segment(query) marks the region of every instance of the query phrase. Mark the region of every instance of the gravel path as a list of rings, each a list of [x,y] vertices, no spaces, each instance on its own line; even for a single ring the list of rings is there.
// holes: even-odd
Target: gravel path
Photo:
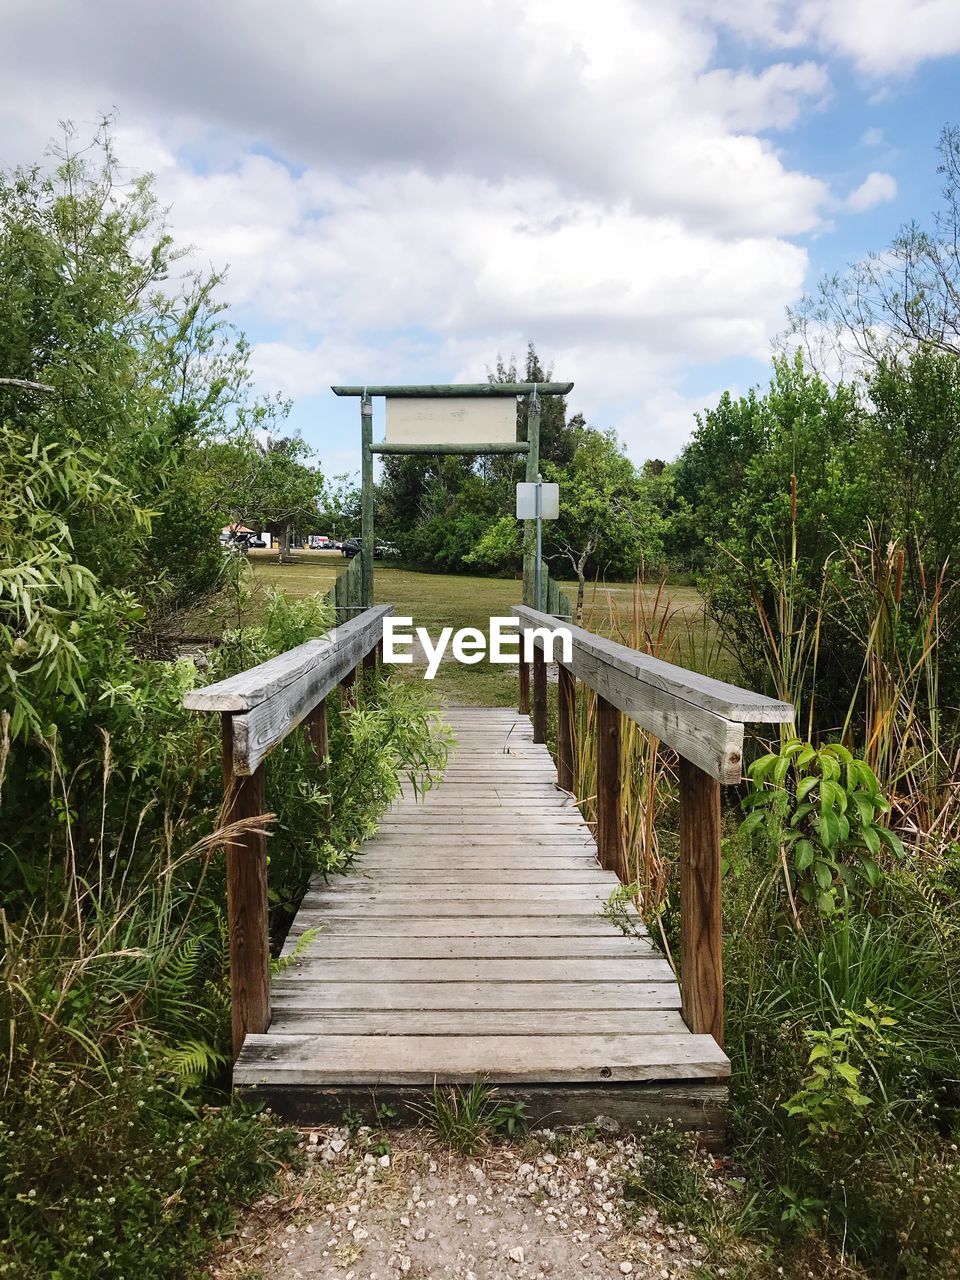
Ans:
[[[347,1129],[323,1128],[303,1132],[309,1167],[305,1176],[288,1174],[290,1193],[265,1197],[248,1215],[209,1273],[220,1280],[241,1276],[288,1280],[325,1277],[347,1280],[441,1277],[462,1280],[618,1279],[624,1276],[670,1278],[694,1275],[702,1262],[705,1248],[690,1231],[660,1221],[655,1211],[639,1209],[623,1200],[624,1177],[642,1171],[646,1159],[641,1138],[612,1135],[603,1139],[541,1131],[517,1141],[489,1146],[482,1155],[470,1158],[443,1149],[423,1130],[361,1131],[352,1138]]]

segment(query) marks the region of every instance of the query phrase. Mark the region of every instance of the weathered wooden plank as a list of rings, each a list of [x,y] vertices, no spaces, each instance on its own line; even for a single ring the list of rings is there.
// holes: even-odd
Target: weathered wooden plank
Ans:
[[[616,668],[640,683],[687,702],[695,703],[721,717],[743,723],[790,723],[794,717],[794,708],[789,704],[689,670],[656,658],[571,624],[565,624],[573,638],[575,648],[594,655],[606,665]],[[556,619],[523,605],[512,607],[522,623],[536,627],[556,627]]]
[[[637,1010],[512,1010],[508,1019],[499,1011],[482,1010],[469,1012],[442,1010],[417,1011],[414,1029],[418,1035],[514,1035],[637,1034],[684,1033],[686,1029],[680,1013],[667,1009]],[[316,1011],[276,1004],[269,1034],[394,1035],[411,1033],[411,1014],[405,1010]]]
[[[520,982],[488,983],[385,983],[374,986],[363,983],[330,985],[324,981],[283,974],[275,982],[277,1003],[318,1009],[385,1008],[414,1010],[429,1009],[617,1009],[680,1008],[680,994],[675,980],[617,983],[526,983]]]
[[[573,642],[571,672],[636,722],[722,783],[735,783],[741,779],[744,722],[787,722],[793,719],[793,708],[784,703],[701,676],[570,625]],[[556,625],[550,616],[519,605],[513,610],[529,628]]]
[[[415,900],[417,911],[429,912],[439,904],[460,904],[465,915],[479,902],[508,901],[521,908],[543,902],[556,904],[558,909],[567,910],[571,903],[584,905],[590,910],[596,910],[607,898],[611,890],[610,884],[603,882],[592,884],[565,884],[549,881],[530,884],[499,884],[486,882],[468,887],[447,883],[425,884],[419,887],[354,880],[320,892],[310,891],[303,901],[317,898],[324,902],[348,903],[356,899],[373,904],[391,903],[410,906]]]
[[[425,899],[417,905],[416,916],[419,923],[431,918],[454,917],[466,921],[474,917],[493,917],[556,916],[589,917],[601,914],[603,898],[591,900],[553,898],[526,901],[490,898],[465,901]],[[358,894],[352,901],[345,898],[336,899],[335,895],[319,895],[308,893],[303,904],[309,908],[323,907],[331,917],[343,915],[358,916],[364,913],[371,917],[381,917],[402,915],[405,907],[410,910],[409,894],[405,903],[401,896],[369,898]]]
[[[381,638],[384,616],[390,612],[390,606],[384,605],[366,611],[335,629],[328,638],[312,641],[237,677],[184,695],[184,705],[190,709],[233,711],[233,772],[242,776],[251,774],[274,746],[304,719]]]
[[[503,912],[491,916],[475,915],[424,914],[396,911],[392,914],[377,914],[375,929],[378,936],[407,937],[520,937],[611,936],[611,924],[601,915],[576,913],[559,915],[552,909],[520,916]],[[326,908],[321,910],[305,901],[304,911],[322,914],[324,933],[339,936],[370,930],[370,917],[359,903],[338,913]]]
[[[669,1083],[632,1083],[576,1085],[501,1084],[498,1091],[501,1101],[520,1103],[534,1128],[543,1125],[589,1125],[602,1116],[619,1124],[624,1131],[632,1131],[635,1126],[665,1126],[695,1132],[699,1146],[720,1150],[725,1143],[728,1088],[725,1081],[692,1081]],[[260,1084],[239,1090],[290,1123],[306,1126],[341,1123],[345,1110],[360,1116],[373,1127],[380,1123],[384,1105],[401,1121],[416,1124],[422,1122],[424,1108],[430,1101],[432,1086],[331,1087]]]
[[[334,630],[327,636],[311,640],[248,670],[208,686],[188,691],[184,696],[183,705],[192,710],[245,712],[276,696],[313,669],[340,645],[349,643],[352,636],[380,624],[382,635],[382,619],[391,612],[391,605],[376,606],[375,615],[365,619],[359,617]]]
[[[723,1012],[720,796],[718,783],[687,760],[679,761],[680,831],[681,967],[684,1017],[692,1032],[711,1034],[721,1047],[724,1041]]]
[[[523,1081],[539,1083],[662,1080],[666,1072],[671,1079],[726,1079],[730,1065],[711,1037],[664,1033],[659,1035],[501,1036],[289,1036],[250,1036],[235,1070],[236,1083],[249,1084],[261,1080],[301,1084],[460,1083],[482,1077],[493,1083]]]
[[[413,863],[396,868],[387,863],[373,868],[364,857],[360,865],[363,874],[343,882],[367,885],[372,883],[404,885],[415,891],[424,886],[445,884],[451,886],[472,886],[485,885],[526,885],[563,884],[568,886],[598,884],[597,875],[604,875],[593,862],[585,858],[578,866],[571,867],[561,864],[531,869],[527,861],[519,868],[515,865],[489,865],[477,868],[465,868],[461,859],[455,867],[426,867]],[[609,892],[618,886],[617,878],[610,873],[602,882]],[[541,873],[536,877],[531,871]]]
[[[338,960],[323,956],[313,956],[309,952],[284,971],[285,978],[315,979],[344,984],[345,990],[352,989],[353,984],[416,983],[510,982],[516,980],[521,969],[514,958],[398,959],[371,958]],[[619,983],[635,981],[676,981],[668,963],[649,947],[634,956],[623,958],[571,958],[526,959],[522,966],[523,983]]]
[[[549,835],[524,837],[522,841],[498,834],[479,835],[474,832],[451,832],[446,828],[436,832],[420,832],[415,840],[410,840],[404,832],[379,834],[363,848],[369,851],[419,848],[425,850],[434,849],[453,850],[459,848],[465,851],[475,850],[480,851],[496,848],[506,852],[513,850],[521,854],[526,850],[544,853],[551,851],[562,853],[584,850],[595,852],[596,848],[588,829],[582,833],[576,830]]]
[[[395,870],[386,867],[375,869],[368,866],[365,857],[360,864],[361,875],[349,875],[337,881],[336,888],[357,887],[365,889],[375,885],[401,885],[415,894],[422,888],[430,897],[434,886],[447,886],[450,891],[448,896],[463,895],[465,885],[469,894],[478,892],[478,886],[514,886],[520,891],[534,887],[560,885],[569,886],[600,885],[607,894],[617,887],[620,881],[611,873],[605,873],[587,861],[577,868],[556,867],[538,875],[532,874],[526,863],[520,869],[515,866],[466,869],[459,863],[456,868],[424,868],[414,864]]]
[[[226,844],[226,878],[233,1056],[238,1057],[247,1034],[264,1032],[270,1023],[270,973],[266,838],[262,825],[250,827],[233,836]],[[249,778],[234,778],[231,767],[233,754],[232,716],[222,715],[222,742],[226,821],[231,824],[262,817],[265,812],[263,771],[259,769]]]
[[[318,928],[321,933],[311,941],[308,954],[336,959],[393,958],[420,959],[504,959],[585,958],[600,957],[627,958],[641,954],[649,954],[649,943],[628,938],[608,930],[601,935],[581,933],[564,936],[427,937],[404,935],[393,936],[361,930],[350,934],[331,932],[325,929],[323,912],[300,911],[283,950],[289,953],[305,930]]]
[[[576,683],[574,675],[561,665],[558,669],[557,705],[558,709],[557,734],[557,781],[559,787],[569,792],[574,790],[575,778],[576,744],[575,740],[576,708]]]

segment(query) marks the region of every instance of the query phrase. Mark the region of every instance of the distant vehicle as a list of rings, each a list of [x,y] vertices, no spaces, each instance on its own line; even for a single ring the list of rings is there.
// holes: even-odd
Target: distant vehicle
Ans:
[[[250,537],[247,542],[248,547],[252,548],[263,549],[267,547],[267,543],[263,538],[257,537]]]
[[[355,537],[344,540],[341,546],[342,555],[346,558],[352,558],[360,553],[362,549],[362,540]],[[390,557],[399,554],[396,549],[388,544],[375,544],[374,551],[374,559],[381,559],[385,556]]]

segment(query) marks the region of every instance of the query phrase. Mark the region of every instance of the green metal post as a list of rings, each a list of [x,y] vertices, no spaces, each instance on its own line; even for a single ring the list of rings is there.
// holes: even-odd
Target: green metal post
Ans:
[[[374,526],[373,459],[372,449],[373,437],[373,411],[371,398],[365,394],[361,400],[362,452],[362,469],[361,476],[362,498],[361,516],[362,564],[362,589],[360,603],[366,608],[372,607],[374,600],[373,568],[374,564]]]
[[[528,452],[526,458],[526,469],[525,478],[527,483],[536,483],[539,471],[539,445],[541,412],[539,396],[535,395],[527,397],[526,410]],[[529,607],[539,607],[535,597],[536,555],[536,521],[525,521],[523,541],[523,603]]]

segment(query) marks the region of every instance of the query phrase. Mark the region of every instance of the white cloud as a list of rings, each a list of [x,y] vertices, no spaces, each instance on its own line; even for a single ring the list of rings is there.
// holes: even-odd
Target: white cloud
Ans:
[[[884,141],[884,134],[881,128],[871,127],[864,131],[860,140],[862,145],[869,148],[875,148],[883,145]]]
[[[895,178],[888,173],[873,171],[864,180],[846,199],[845,206],[851,212],[862,213],[880,204],[895,200],[897,193],[897,184]]]
[[[686,9],[715,22],[722,22],[737,33],[779,50],[809,46],[850,59],[860,70],[874,76],[909,74],[926,59],[943,58],[960,52],[960,7],[955,0],[687,0]]]
[[[95,13],[66,0],[6,0],[0,63],[0,159],[35,160],[58,117],[93,122],[101,109],[119,108],[118,152],[131,169],[151,169],[179,240],[195,243],[199,258],[230,267],[226,293],[255,335],[254,366],[260,385],[298,397],[321,396],[333,381],[476,379],[498,351],[522,354],[531,336],[561,374],[577,379],[574,407],[621,426],[634,448],[674,454],[691,420],[687,375],[697,364],[765,358],[784,309],[803,289],[808,254],[791,238],[824,229],[823,210],[838,207],[823,180],[787,162],[770,137],[829,100],[829,74],[803,44],[879,66],[885,18],[869,38],[822,4],[802,0],[795,16],[782,0],[741,0],[739,7],[637,0],[492,0],[469,9],[443,0],[393,0],[373,6],[290,0],[267,11],[255,0],[169,0],[159,9],[100,0]],[[751,70],[723,65],[715,26],[721,19],[777,51],[775,62]],[[872,173],[845,206],[861,210],[896,193],[890,175]],[[927,17],[905,42],[920,57]]]
[[[554,183],[565,195],[629,202],[635,209],[674,216],[732,234],[805,231],[815,226],[825,186],[810,175],[786,168],[769,142],[740,130],[769,128],[796,115],[797,103],[822,92],[823,79],[812,64],[752,74],[739,71],[730,85],[709,77],[716,44],[710,31],[652,0],[506,0],[489,0],[477,11],[435,0],[395,0],[372,9],[292,0],[275,8],[268,23],[255,0],[169,0],[151,22],[142,7],[115,0],[100,0],[96,24],[85,9],[65,0],[8,0],[5,15],[4,97],[13,102],[42,82],[49,94],[47,115],[76,114],[78,95],[86,112],[115,103],[179,134],[202,121],[213,135],[225,129],[238,140],[260,140],[295,162],[349,176],[376,171],[474,174],[493,182],[520,178]]]

